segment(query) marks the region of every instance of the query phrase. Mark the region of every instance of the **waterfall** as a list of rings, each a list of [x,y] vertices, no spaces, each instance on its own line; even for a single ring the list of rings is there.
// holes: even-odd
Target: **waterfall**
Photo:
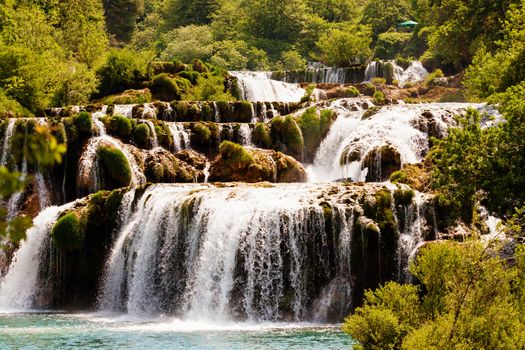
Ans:
[[[103,144],[109,145],[121,151],[125,156],[131,168],[131,186],[137,186],[145,183],[146,179],[142,171],[136,161],[134,156],[128,149],[130,146],[123,144],[118,140],[107,135],[106,136],[102,136],[91,138],[85,148],[80,158],[77,176],[77,184],[79,184],[79,188],[82,188],[88,191],[88,193],[93,193],[102,189],[102,180],[100,177],[100,172],[99,163],[97,157],[97,149]]]
[[[342,108],[343,100],[332,104],[331,108],[338,113],[337,119],[317,151],[313,164],[307,168],[310,181],[315,182],[332,181],[345,178],[356,182],[361,181],[385,181],[393,170],[397,170],[405,164],[420,162],[428,152],[430,136],[443,137],[450,126],[455,124],[454,116],[465,113],[468,107],[482,108],[482,105],[475,105],[460,103],[438,104],[398,105],[383,107],[369,115],[362,111],[353,111]]]
[[[414,60],[406,70],[401,67],[394,61],[373,61],[368,64],[365,73],[365,81],[369,81],[377,77],[386,78],[389,76],[394,80],[398,80],[400,88],[404,86],[408,83],[417,83],[423,81],[429,73],[423,66],[421,62]]]
[[[239,139],[240,143],[244,146],[251,146],[253,145],[252,138],[252,131],[249,124],[244,123],[240,125],[238,133],[239,135]]]
[[[0,161],[0,166],[6,166],[8,163],[9,157],[11,154],[11,147],[12,139],[14,132],[16,119],[14,118],[10,118],[5,133],[3,143],[2,151]]]
[[[100,120],[100,118],[106,116],[108,106],[104,105],[101,111],[96,112],[92,114],[92,118],[93,124],[94,124],[97,131],[97,135],[100,136],[104,136],[106,135],[106,131],[104,123]]]
[[[278,320],[288,316],[298,320],[305,319],[307,306],[313,301],[307,278],[309,269],[316,268],[322,277],[329,280],[334,278],[329,271],[329,261],[324,259],[329,249],[338,247],[337,257],[340,277],[348,278],[351,225],[354,216],[349,216],[343,206],[334,205],[338,219],[345,222],[345,232],[340,238],[343,243],[330,248],[327,244],[328,234],[322,207],[309,202],[319,196],[323,189],[315,186],[305,191],[304,185],[285,185],[268,188],[241,185],[233,187],[217,188],[204,185],[155,185],[148,188],[137,203],[133,213],[123,210],[129,218],[119,233],[108,260],[104,281],[100,296],[101,310],[122,310],[136,315],[174,314],[187,319],[226,320],[239,317],[251,320]],[[282,304],[286,299],[290,301],[288,308],[291,315],[283,315]],[[312,254],[318,257],[315,263],[307,258]],[[123,206],[128,206],[132,199],[126,199]]]
[[[40,257],[46,246],[45,242],[49,239],[51,229],[60,213],[72,207],[75,203],[70,203],[60,207],[50,207],[41,212],[33,221],[33,226],[27,231],[25,239],[16,253],[11,264],[7,274],[0,282],[0,309],[5,310],[26,310],[33,307],[35,300],[35,296],[38,289],[38,273],[41,260]]]
[[[152,121],[150,120],[145,119],[141,119],[140,122],[146,124],[148,127],[150,131],[151,137],[152,148],[156,148],[159,146],[158,141],[156,130],[154,125]]]
[[[132,115],[133,109],[135,105],[131,104],[121,105],[116,104],[115,106],[114,104],[113,115],[120,115],[124,116],[128,118],[132,118]]]
[[[188,131],[184,127],[184,123],[170,122],[166,122],[166,126],[167,125],[173,138],[174,144],[174,152],[178,152],[182,150],[191,148],[190,136]]]
[[[287,83],[271,79],[271,72],[252,72],[246,71],[244,72],[229,72],[233,77],[237,78],[241,92],[242,98],[249,101],[288,102],[299,102],[305,93],[305,90],[301,88],[298,84]]]

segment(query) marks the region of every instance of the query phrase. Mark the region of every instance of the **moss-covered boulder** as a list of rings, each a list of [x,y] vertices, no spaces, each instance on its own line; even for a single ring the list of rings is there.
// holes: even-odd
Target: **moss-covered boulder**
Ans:
[[[368,171],[366,179],[367,182],[380,181],[378,182],[389,180],[390,175],[401,168],[401,155],[397,149],[390,145],[385,145],[369,151],[366,155],[363,163],[363,167],[368,167]]]
[[[134,142],[138,147],[143,148],[150,148],[152,145],[151,137],[151,133],[150,129],[148,125],[144,123],[139,123],[133,128],[132,133],[132,138]]]
[[[219,154],[212,164],[210,170],[210,181],[219,181],[223,182],[234,181],[240,181],[252,183],[265,181],[276,182],[304,182],[306,179],[306,172],[300,163],[290,157],[278,152],[267,150],[251,148],[244,148],[243,146],[227,141],[223,141],[220,146]]]
[[[128,118],[124,116],[120,115],[114,115],[109,118],[107,127],[109,133],[123,139],[128,139],[131,134],[132,130],[132,121]]]
[[[77,213],[73,212],[69,212],[58,219],[51,231],[51,235],[56,248],[62,251],[70,251],[78,249],[82,246],[83,234],[83,229]]]
[[[430,171],[428,166],[424,163],[419,163],[417,164],[409,164],[405,166],[399,170],[392,173],[390,177],[390,181],[394,183],[400,183],[405,184],[409,186],[413,189],[419,191],[424,192],[428,189],[430,182]]]
[[[101,144],[97,149],[97,157],[99,164],[101,175],[101,179],[103,184],[103,188],[108,190],[123,187],[129,186],[132,179],[132,171],[128,160],[123,152],[114,146],[106,144]]]

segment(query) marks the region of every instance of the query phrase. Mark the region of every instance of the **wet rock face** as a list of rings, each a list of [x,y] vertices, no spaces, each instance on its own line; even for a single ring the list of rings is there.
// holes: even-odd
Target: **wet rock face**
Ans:
[[[366,178],[366,182],[373,182],[375,181],[380,182],[388,180],[391,174],[401,169],[401,157],[398,151],[394,148],[388,145],[370,151],[365,158],[363,166],[368,166],[368,172]]]
[[[221,182],[240,181],[251,183],[267,181],[272,182],[305,182],[307,177],[303,166],[296,160],[279,152],[254,148],[245,148],[239,145],[223,142],[220,153],[217,157],[211,164],[209,181]]]
[[[195,156],[192,158],[188,151],[180,158],[166,150],[158,148],[149,152],[145,160],[145,174],[149,182],[158,183],[181,183],[202,182],[204,179],[203,167],[197,162],[195,162]],[[189,162],[182,160],[186,158]]]

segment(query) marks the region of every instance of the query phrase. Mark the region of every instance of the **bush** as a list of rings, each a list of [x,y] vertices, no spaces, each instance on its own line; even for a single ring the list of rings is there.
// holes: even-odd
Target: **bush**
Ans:
[[[132,179],[132,173],[130,165],[126,157],[122,151],[112,146],[101,145],[97,150],[97,157],[102,173],[102,177],[105,189],[112,189],[129,186]]]
[[[151,60],[149,54],[137,52],[125,49],[114,50],[109,54],[105,64],[98,69],[97,76],[100,79],[99,90],[100,95],[107,95],[117,93],[125,90],[132,89],[141,88],[142,82],[149,78],[148,69],[148,65]]]
[[[51,236],[55,245],[59,250],[64,251],[70,251],[78,249],[82,246],[83,234],[80,221],[77,216],[73,211],[59,218],[53,227],[51,232]]]
[[[355,63],[363,63],[370,54],[370,50],[371,36],[369,30],[365,27],[351,26],[343,29],[333,28],[328,30],[320,36],[319,40],[316,45],[320,53],[320,58],[323,63],[333,66],[338,66],[345,67]]]
[[[211,138],[211,132],[209,128],[204,123],[198,122],[193,125],[193,137],[197,144],[204,145],[208,144]]]
[[[376,91],[375,91],[373,96],[375,104],[383,104],[385,101],[385,97],[383,93],[379,90],[378,90]]]
[[[152,101],[152,97],[151,93],[149,89],[136,90],[127,90],[122,93],[114,95],[111,95],[103,99],[103,103],[107,105],[122,104],[141,104],[148,103]]]
[[[148,147],[148,146],[150,142],[150,129],[148,125],[146,124],[137,124],[133,129],[133,133],[132,131],[134,141],[139,147],[144,148]]]
[[[194,87],[191,88],[184,97],[185,100],[202,101],[230,101],[235,99],[230,93],[225,91],[225,83],[224,79],[220,76],[210,76],[207,78],[199,77],[197,82]]]
[[[181,92],[178,85],[176,83],[168,74],[164,73],[156,76],[153,80],[150,88],[153,94],[154,98],[159,100],[164,101],[170,102],[174,100],[181,100]]]
[[[374,57],[384,60],[389,60],[393,59],[397,56],[402,56],[406,54],[406,50],[411,39],[413,35],[412,33],[396,32],[387,32],[379,35],[375,48],[375,52]]]
[[[130,119],[124,116],[120,115],[113,115],[109,120],[109,129],[110,133],[115,135],[119,137],[126,138],[130,136],[132,131],[132,124]]]
[[[445,76],[442,70],[441,69],[437,69],[431,73],[426,77],[424,82],[425,86],[429,86],[433,83],[436,78],[442,78]]]
[[[0,117],[5,116],[29,116],[32,114],[27,110],[19,103],[15,100],[7,96],[3,89],[0,88]]]
[[[196,85],[200,76],[200,73],[195,71],[182,71],[177,75],[189,81],[192,85]]]
[[[238,144],[228,141],[223,141],[219,147],[219,151],[223,160],[228,164],[237,163],[250,163],[254,162],[253,156],[242,146]]]
[[[92,121],[91,117],[88,112],[82,112],[73,117],[73,122],[79,131],[87,133],[90,133],[92,129]]]
[[[307,62],[305,58],[301,56],[299,52],[295,50],[289,50],[291,51],[286,51],[281,54],[281,68],[288,71],[295,70],[301,70],[306,68]]]

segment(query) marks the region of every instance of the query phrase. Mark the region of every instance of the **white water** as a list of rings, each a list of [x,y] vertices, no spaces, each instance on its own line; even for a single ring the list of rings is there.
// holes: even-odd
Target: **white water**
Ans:
[[[120,115],[124,116],[128,118],[132,118],[132,114],[133,108],[135,105],[131,104],[126,104],[128,105],[114,105],[113,115]]]
[[[27,310],[33,307],[35,293],[38,289],[38,275],[42,250],[47,246],[44,243],[50,234],[50,231],[59,214],[71,207],[75,203],[70,203],[60,207],[51,207],[44,210],[34,219],[32,228],[27,231],[27,236],[16,253],[7,274],[0,282],[0,310]]]
[[[417,83],[423,81],[427,77],[429,73],[423,66],[421,62],[417,61],[413,61],[410,65],[406,70],[401,67],[397,65],[395,61],[390,61],[378,62],[374,61],[369,63],[366,69],[365,74],[365,81],[369,81],[377,77],[384,77],[385,73],[385,65],[390,63],[393,67],[394,71],[394,80],[398,81],[400,87],[404,87],[407,83]]]
[[[101,111],[96,112],[92,114],[92,120],[94,124],[97,131],[97,135],[100,136],[104,136],[106,135],[106,131],[104,123],[100,120],[100,118],[105,117],[107,113],[107,110],[108,106],[104,105]]]
[[[8,162],[8,158],[11,154],[11,148],[12,136],[13,136],[16,119],[15,118],[11,118],[6,129],[4,137],[2,151],[0,161],[0,166],[6,166]]]
[[[244,71],[242,72],[230,72],[231,75],[238,79],[243,99],[250,101],[281,102],[299,102],[305,93],[305,90],[301,88],[298,84],[288,83],[271,79],[271,72],[256,72]]]
[[[97,149],[103,144],[109,145],[118,149],[124,154],[131,168],[131,181],[130,185],[133,187],[141,185],[145,183],[146,179],[142,171],[138,165],[133,154],[129,151],[128,147],[131,147],[110,136],[106,135],[98,137],[91,138],[85,148],[80,158],[77,176],[77,182],[79,186],[90,193],[96,192],[102,189],[102,180],[100,177],[100,168],[97,156]]]
[[[343,100],[338,100],[330,107],[338,113],[338,118],[323,141],[317,152],[313,165],[308,167],[309,181],[314,182],[334,181],[338,179],[349,178],[354,182],[365,181],[370,165],[365,160],[372,159],[381,162],[379,149],[387,145],[399,153],[401,165],[420,162],[429,151],[429,135],[425,129],[431,126],[437,132],[445,134],[447,129],[454,124],[454,115],[465,113],[468,107],[480,108],[484,106],[458,103],[452,104],[429,104],[386,106],[368,118],[364,118],[364,111],[355,111],[345,110],[342,106]],[[357,160],[351,161],[348,156],[357,155]],[[430,111],[430,119],[422,114]]]
[[[240,143],[244,146],[253,146],[252,137],[252,131],[249,124],[243,123],[240,126],[238,133],[239,135],[239,139]]]
[[[188,131],[184,128],[184,124],[175,122],[166,122],[166,126],[167,125],[172,135],[174,143],[174,151],[177,152],[187,149],[191,149],[190,135]]]
[[[187,320],[227,321],[232,319],[231,294],[237,290],[240,305],[248,320],[277,320],[281,318],[279,306],[291,291],[294,318],[298,320],[304,318],[307,297],[305,293],[306,242],[313,237],[326,241],[323,210],[319,205],[308,204],[309,199],[316,199],[324,187],[305,188],[305,185],[285,185],[266,188],[240,185],[228,188],[217,188],[204,185],[156,185],[149,188],[137,204],[126,225],[121,229],[108,261],[100,302],[101,310],[123,310],[135,315],[156,315],[168,309]],[[283,244],[289,248],[290,270],[285,270],[281,248]],[[235,289],[237,269],[244,271],[242,289]],[[239,254],[244,257],[244,265],[237,266]],[[187,212],[188,204],[197,203],[191,212]],[[339,252],[340,259],[346,259],[348,252]],[[349,238],[341,238],[347,242],[342,249],[349,249]],[[318,264],[328,267],[328,262],[321,259]],[[338,214],[347,220],[345,210]],[[346,267],[347,262],[339,262],[340,266]],[[290,284],[286,286],[285,275]]]
[[[148,127],[150,131],[151,140],[152,146],[153,149],[158,147],[159,146],[158,141],[156,130],[154,125],[152,121],[151,120],[143,119],[139,122],[145,123]]]

